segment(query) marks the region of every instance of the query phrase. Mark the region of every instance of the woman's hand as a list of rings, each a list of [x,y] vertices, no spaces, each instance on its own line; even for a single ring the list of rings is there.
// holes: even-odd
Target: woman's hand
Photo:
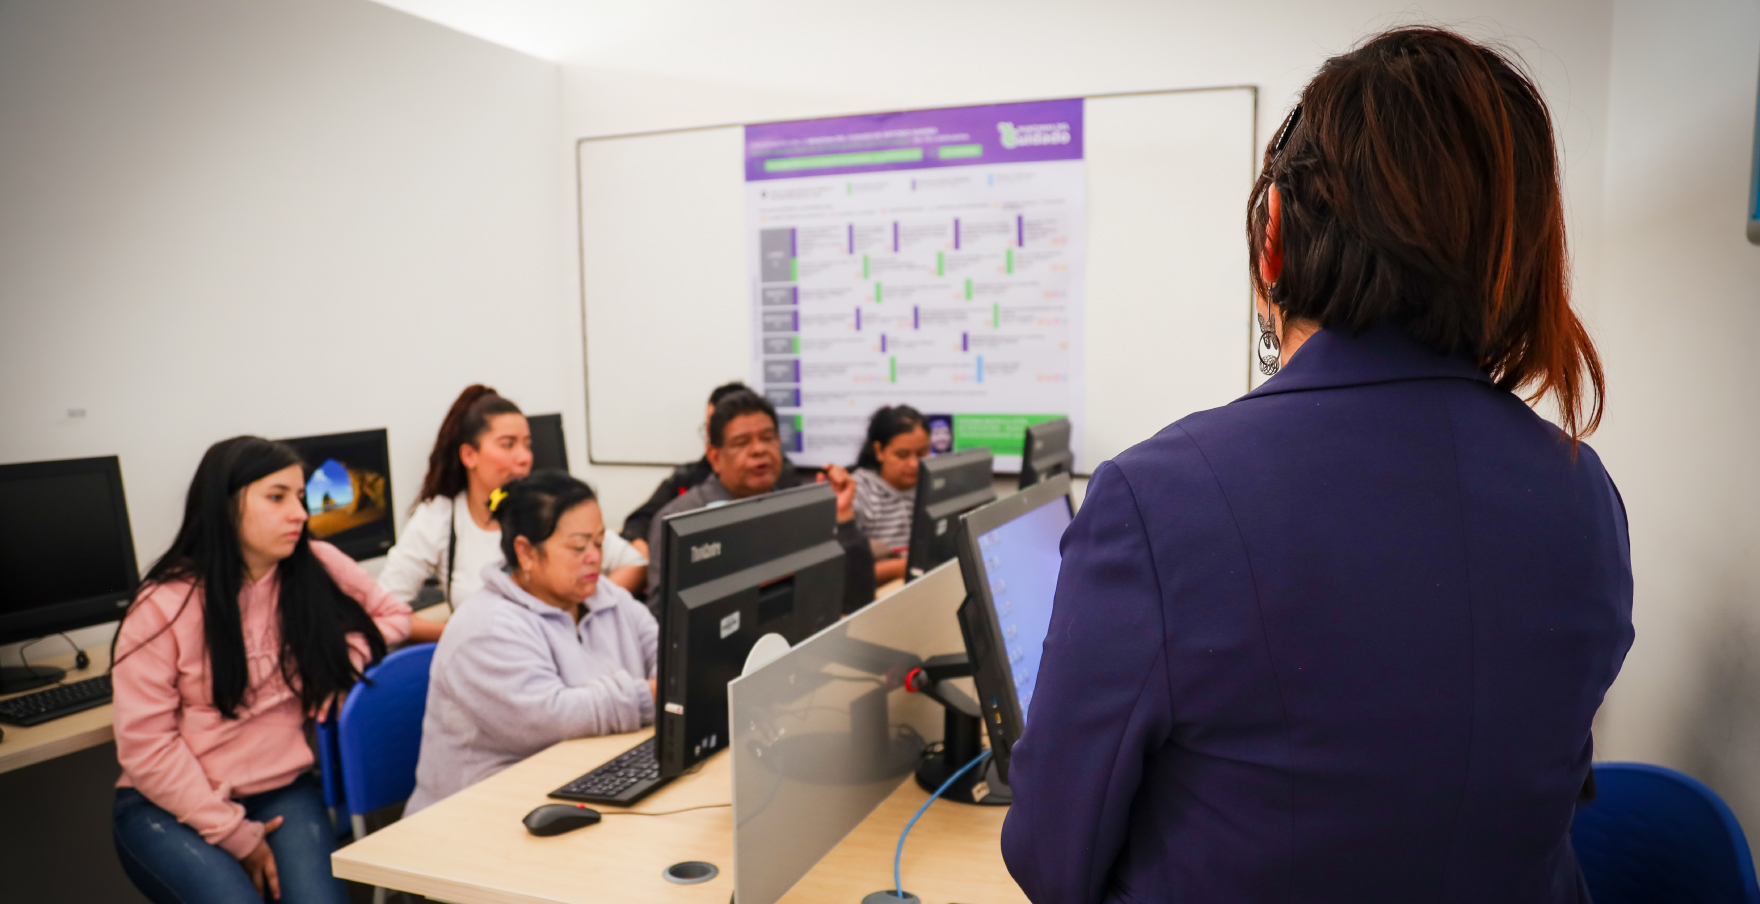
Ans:
[[[253,850],[241,860],[241,864],[257,890],[264,900],[279,900],[280,893],[277,869],[272,851],[267,841],[267,836],[279,828],[283,822],[283,817],[278,816],[264,823],[264,837]]]
[[[658,685],[656,679],[648,679],[647,682],[650,688],[650,692],[658,704]]]
[[[879,561],[875,563],[876,582],[880,585],[884,585],[892,581],[904,578],[906,574],[907,559],[903,557],[896,557]]]
[[[836,495],[837,515],[837,522],[848,522],[854,518],[853,503],[855,492],[855,481],[845,468],[834,464],[827,464],[817,480],[821,482],[829,482]]]

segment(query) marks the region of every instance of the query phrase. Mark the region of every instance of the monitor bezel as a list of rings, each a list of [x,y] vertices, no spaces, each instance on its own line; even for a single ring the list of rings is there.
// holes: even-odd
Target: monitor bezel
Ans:
[[[656,589],[660,641],[656,665],[659,693],[655,722],[656,754],[663,776],[674,777],[726,746],[726,736],[721,746],[697,757],[684,752],[686,705],[691,683],[687,675],[677,674],[678,665],[671,650],[676,646],[688,655],[689,624],[676,621],[696,608],[713,606],[713,600],[692,608],[684,597],[725,582],[745,589],[752,584],[740,577],[762,566],[749,566],[682,586],[674,553],[709,531],[715,531],[771,515],[814,506],[827,507],[835,527],[835,493],[828,483],[812,483],[666,516],[662,521],[661,545],[651,566],[660,568],[662,577]],[[766,566],[799,556],[812,559],[801,567],[821,566],[829,559],[811,557],[811,553],[825,543],[835,548],[835,558],[842,559],[843,551],[832,530],[822,542],[782,557],[764,560]],[[784,569],[763,579],[769,583],[803,569]],[[797,644],[804,636],[790,641]]]
[[[961,515],[993,503],[997,498],[994,485],[994,455],[988,447],[974,447],[921,460],[913,501],[906,569],[906,580],[912,580],[925,574],[949,559],[957,558],[957,551],[947,559],[927,561],[928,545],[934,542],[933,524],[944,519],[951,521]],[[974,465],[978,461],[983,461],[986,477],[983,486],[942,498],[935,498],[931,489],[936,473]],[[951,532],[957,534],[958,522],[951,522]]]
[[[1757,104],[1752,148],[1751,175],[1746,234],[1747,239],[1753,244],[1760,245],[1760,95],[1757,95]]]
[[[1072,443],[1074,426],[1068,417],[1061,417],[1025,427],[1021,462],[1017,487],[1024,489],[1042,482],[1057,473],[1072,473],[1074,469]],[[1061,428],[1053,431],[1062,438],[1061,448],[1049,454],[1042,452],[1050,428]],[[1060,463],[1064,469],[1060,472],[1055,469]]]
[[[569,471],[567,442],[563,430],[562,413],[545,413],[547,414],[525,415],[530,433],[535,438],[538,431],[535,427],[536,422],[542,421],[547,424],[554,422],[554,436],[557,448],[561,458],[560,470],[566,473]],[[536,462],[536,454],[534,450],[533,471],[542,470],[541,466]]]
[[[1073,517],[1075,512],[1070,474],[1058,474],[1047,480],[962,515],[955,544],[967,595],[960,609],[960,620],[984,721],[1001,777],[1006,782],[1011,748],[1025,727],[1012,672],[1006,665],[1005,646],[982,558],[978,553],[977,538],[1061,498]]]
[[[127,589],[36,607],[18,613],[0,614],[0,644],[22,641],[120,620],[139,589],[140,580],[138,557],[134,546],[119,458],[113,455],[87,458],[0,465],[0,480],[98,473],[109,482],[114,504],[112,527],[116,528],[125,556]]]
[[[342,445],[356,444],[376,439],[385,454],[386,470],[386,502],[387,516],[384,520],[390,535],[381,547],[378,540],[351,539],[340,542],[311,535],[312,541],[329,543],[357,561],[385,556],[396,545],[397,535],[395,512],[394,482],[391,476],[388,428],[375,428],[366,430],[284,438],[276,441],[292,446],[300,454],[305,481],[310,481],[313,465],[307,460],[302,443],[313,442]]]

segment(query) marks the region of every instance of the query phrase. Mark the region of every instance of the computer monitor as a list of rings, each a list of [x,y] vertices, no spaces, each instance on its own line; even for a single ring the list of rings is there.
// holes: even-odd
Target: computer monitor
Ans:
[[[119,620],[137,589],[139,577],[118,457],[107,457],[0,465],[0,628],[0,643],[8,643]],[[0,669],[0,692],[20,691],[61,680],[63,670],[40,667]]]
[[[1748,213],[1746,229],[1747,238],[1752,243],[1760,245],[1760,109],[1756,109],[1755,134],[1752,149],[1752,165],[1750,187],[1747,208]],[[1757,100],[1757,107],[1760,107],[1760,100]]]
[[[562,428],[561,414],[527,415],[531,439],[531,449],[533,457],[533,470],[558,470],[566,473],[568,469],[567,451]]]
[[[997,499],[992,482],[992,454],[988,448],[974,448],[920,460],[907,558],[907,578],[914,579],[957,555],[954,543],[958,516]]]
[[[1025,431],[1018,488],[1024,489],[1060,473],[1071,473],[1073,469],[1073,454],[1071,450],[1071,423],[1066,417],[1028,426]]]
[[[844,605],[844,550],[835,538],[836,498],[829,484],[814,484],[669,516],[664,520],[658,566],[663,571],[657,597],[661,601],[660,706],[656,722],[657,756],[662,777],[674,777],[729,743],[727,683],[739,676],[751,649],[761,635],[775,632],[794,644],[838,621]]]
[[[380,429],[282,440],[297,449],[305,464],[308,525],[313,538],[331,543],[358,561],[386,554],[395,543],[394,513],[390,478],[387,431]]]
[[[958,613],[983,717],[1001,778],[1006,783],[1011,746],[1020,736],[1035,688],[1044,640],[1047,635],[1061,562],[1060,541],[1074,514],[1068,475],[1058,476],[965,515],[958,532],[960,565],[968,594]]]

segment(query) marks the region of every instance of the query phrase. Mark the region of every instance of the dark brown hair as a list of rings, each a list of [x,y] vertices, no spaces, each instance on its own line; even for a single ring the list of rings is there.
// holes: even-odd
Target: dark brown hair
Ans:
[[[1274,303],[1284,318],[1358,330],[1391,321],[1440,354],[1467,354],[1501,389],[1554,396],[1565,434],[1576,440],[1594,431],[1601,417],[1605,378],[1597,352],[1569,301],[1567,250],[1552,121],[1533,81],[1504,54],[1443,29],[1413,26],[1379,34],[1352,52],[1329,59],[1304,91],[1287,127],[1272,139],[1248,203],[1250,275],[1256,293]],[[1267,192],[1274,185],[1279,196],[1282,270],[1275,284],[1267,285],[1259,272],[1269,224]]]
[[[468,487],[468,476],[459,455],[459,449],[466,444],[477,445],[493,417],[504,414],[523,414],[518,406],[496,393],[494,389],[481,384],[473,384],[461,392],[443,420],[430,456],[429,466],[416,502],[416,506],[436,497],[453,498]]]

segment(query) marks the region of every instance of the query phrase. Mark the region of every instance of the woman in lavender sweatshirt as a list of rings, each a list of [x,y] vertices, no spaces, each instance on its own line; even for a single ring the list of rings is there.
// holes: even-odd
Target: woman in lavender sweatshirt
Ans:
[[[593,491],[584,483],[558,471],[542,471],[508,485],[492,503],[507,564],[484,568],[484,586],[452,617],[433,659],[415,791],[404,811],[412,814],[557,742],[573,738],[633,731],[654,720],[658,625],[648,609],[620,586],[599,579],[605,528]]]

